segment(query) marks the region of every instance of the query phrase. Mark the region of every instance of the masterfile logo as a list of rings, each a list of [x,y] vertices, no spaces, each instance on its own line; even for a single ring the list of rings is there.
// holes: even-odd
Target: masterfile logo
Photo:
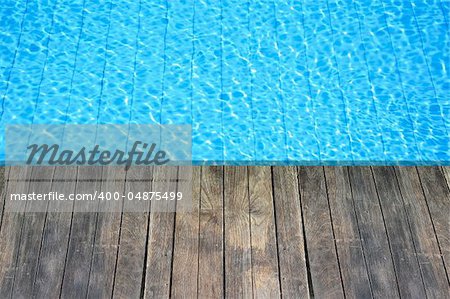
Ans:
[[[47,165],[63,166],[80,165],[97,165],[105,166],[113,164],[119,165],[124,165],[127,171],[133,163],[139,166],[147,166],[154,165],[158,166],[166,164],[170,162],[165,151],[161,150],[156,151],[156,143],[149,144],[141,141],[135,141],[130,151],[126,152],[119,150],[112,152],[108,150],[101,151],[99,144],[95,145],[93,149],[90,150],[83,146],[78,152],[68,149],[61,150],[60,146],[57,144],[50,145],[46,144],[41,145],[33,144],[27,147],[30,151],[26,165],[32,165],[37,157],[36,165],[41,165],[48,155]]]
[[[6,128],[6,165],[87,166],[125,166],[127,170],[133,165],[142,166],[179,165],[189,165],[191,161],[191,147],[192,142],[191,127],[186,125],[71,125],[11,125]]]

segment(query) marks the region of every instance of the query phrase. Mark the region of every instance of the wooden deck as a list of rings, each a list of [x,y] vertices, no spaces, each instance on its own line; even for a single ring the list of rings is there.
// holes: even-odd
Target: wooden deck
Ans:
[[[114,181],[102,182],[102,172],[98,172],[98,180],[82,181],[77,178],[77,169],[46,167],[30,171],[23,168],[2,168],[0,185],[2,196],[0,216],[0,298],[110,298],[196,298],[281,298],[450,298],[450,168],[436,167],[194,167],[193,191],[194,209],[188,213],[99,213],[85,212],[63,213],[51,212],[43,213],[3,211],[7,193],[35,190],[47,193],[59,185],[51,183],[59,177],[72,178],[64,188],[77,192],[112,188],[137,189],[146,182],[146,170],[113,173]]]

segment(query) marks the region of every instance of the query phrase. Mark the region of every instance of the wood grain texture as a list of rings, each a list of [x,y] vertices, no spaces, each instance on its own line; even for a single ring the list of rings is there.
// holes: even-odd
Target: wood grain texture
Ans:
[[[122,217],[121,211],[122,201],[110,200],[99,208],[102,212],[98,212],[92,260],[90,268],[88,291],[88,297],[93,298],[111,298],[113,290],[113,283],[116,266],[120,229]],[[117,167],[111,166],[109,167],[103,167],[102,179],[101,186],[99,191],[105,194],[113,194],[117,192],[121,197],[124,194],[126,173],[124,167]]]
[[[314,295],[320,298],[343,298],[344,295],[335,243],[333,230],[327,196],[326,184],[323,169],[322,167],[298,167],[298,174],[300,193],[306,237],[306,241]]]
[[[395,172],[392,167],[372,167],[376,187],[384,218],[387,233],[390,245],[401,297],[410,298],[424,298],[426,295],[414,244],[412,239],[411,232],[405,209],[396,178]]]
[[[10,169],[10,167],[0,167],[0,231],[1,229],[2,223],[6,196],[6,192],[8,181]]]
[[[201,172],[200,218],[199,229],[199,251],[198,288],[198,298],[222,298],[224,295],[224,265],[223,260],[224,256],[223,247],[224,224],[223,205],[223,182],[224,178],[223,167],[216,166],[210,167],[202,167]]]
[[[366,259],[369,275],[374,297],[381,298],[399,298],[399,292],[391,254],[390,250],[383,218],[378,198],[370,167],[349,167],[350,180],[360,232]]]
[[[406,213],[409,220],[418,260],[428,298],[450,298],[450,285],[446,275],[443,261],[437,238],[434,229],[433,224],[423,192],[418,174],[415,167],[395,167],[396,174],[402,196],[404,201]]]
[[[448,276],[450,272],[450,195],[449,188],[445,186],[445,178],[441,168],[435,167],[417,167],[421,183],[433,222],[436,234],[440,247],[447,273]]]
[[[15,269],[21,236],[20,233],[24,217],[25,207],[25,202],[18,204],[14,202],[16,210],[13,213],[10,201],[8,199],[8,195],[18,193],[27,194],[30,186],[29,178],[31,177],[32,167],[11,167],[9,176],[9,180],[6,191],[5,206],[0,235],[0,298],[10,298],[12,295],[14,281]]]
[[[443,166],[442,168],[444,175],[446,179],[448,188],[450,189],[450,166]]]
[[[277,232],[279,263],[281,282],[281,289],[283,297],[288,298],[309,298],[310,293],[308,283],[307,270],[305,254],[303,226],[298,185],[297,172],[295,167],[273,167],[273,185],[275,204],[275,209]]]
[[[73,298],[83,296],[87,296],[88,292],[89,277],[94,245],[98,213],[94,212],[98,202],[75,201],[74,206],[74,212],[72,216],[72,223],[64,274],[61,296],[65,298]],[[93,166],[78,167],[77,183],[75,192],[78,194],[93,194],[101,188],[102,167]]]
[[[174,257],[172,271],[172,285],[171,294],[173,298],[193,298],[197,297],[198,261],[199,261],[198,248],[199,240],[200,186],[201,167],[194,167],[192,177],[192,201],[193,205],[191,211],[183,211],[181,212],[177,209],[175,232]],[[184,170],[181,167],[179,171],[189,171],[188,169]],[[182,188],[187,187],[182,184]],[[178,191],[182,191],[179,187]]]
[[[240,167],[226,166],[224,170],[225,182],[224,195],[225,239],[225,293],[227,297],[234,298],[248,298],[253,296],[252,283],[252,265],[251,246],[249,205],[248,188],[248,171],[247,167]]]
[[[21,237],[16,265],[16,269],[14,278],[13,295],[14,298],[30,298],[33,294],[33,285],[35,280],[40,254],[44,226],[47,214],[44,212],[34,212],[33,206],[40,205],[45,211],[49,201],[41,201],[39,202],[27,202],[23,221],[20,233]],[[28,192],[30,194],[48,194],[51,190],[55,167],[42,167],[34,166],[32,170]]]
[[[249,199],[251,242],[252,268],[253,293],[255,298],[280,298],[280,283],[278,269],[278,258],[276,232],[274,213],[274,205],[272,187],[272,175],[270,167],[248,167],[248,179]]]
[[[124,205],[124,210],[129,212],[124,212],[122,216],[122,224],[120,234],[120,240],[113,293],[113,298],[140,298],[143,287],[142,282],[144,276],[148,228],[150,203],[148,200],[142,207],[140,203],[131,203],[125,200]],[[136,194],[140,192],[152,190],[152,184],[151,180],[153,171],[151,167],[131,167],[126,174],[125,195],[129,192]],[[141,212],[133,211],[140,206]]]
[[[146,270],[144,298],[166,298],[170,296],[171,269],[173,254],[173,241],[174,233],[175,213],[166,211],[171,209],[174,210],[174,202],[162,200],[160,201],[152,201],[151,206],[152,212],[150,215],[150,221],[148,241]],[[152,191],[176,191],[176,183],[169,180],[177,178],[177,167],[171,166],[162,166],[160,167],[154,167],[154,171],[153,176],[155,181],[152,185]]]
[[[306,298],[310,297],[387,298],[407,297],[450,298],[448,269],[450,220],[450,194],[443,167],[324,167],[198,167],[194,169],[193,191],[194,209],[186,212],[186,207],[166,201],[131,203],[127,201],[115,208],[133,212],[96,214],[97,203],[72,201],[67,207],[64,202],[52,201],[47,204],[47,213],[32,213],[30,202],[22,201],[12,204],[7,194],[54,191],[66,194],[108,191],[131,192],[179,190],[187,191],[188,185],[180,182],[188,174],[179,167],[166,168],[134,167],[127,173],[98,167],[55,167],[39,171],[35,168],[11,167],[7,180],[0,178],[0,188],[5,206],[0,228],[0,298],[71,298],[75,297],[104,298],[149,298],[158,297],[191,298],[253,297],[258,298]],[[177,215],[166,211],[177,208]]]
[[[38,267],[33,290],[33,295],[39,298],[55,298],[59,297],[62,283],[71,223],[72,219],[72,212],[57,212],[63,210],[62,205],[67,205],[67,203],[62,203],[58,201],[51,201],[48,206],[47,218],[45,223]],[[54,177],[61,180],[52,184],[52,191],[67,195],[73,193],[75,190],[77,174],[77,167],[55,167],[55,172]],[[52,280],[52,284],[47,283]]]
[[[335,238],[344,288],[346,298],[368,298],[372,297],[372,292],[367,269],[361,237],[359,232],[358,223],[355,211],[347,167],[325,167],[325,171],[328,195]]]

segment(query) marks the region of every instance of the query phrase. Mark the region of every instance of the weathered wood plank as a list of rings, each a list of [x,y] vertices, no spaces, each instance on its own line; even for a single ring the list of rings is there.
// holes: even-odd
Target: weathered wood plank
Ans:
[[[417,167],[422,186],[429,209],[443,257],[447,273],[447,276],[450,272],[450,196],[449,188],[445,184],[445,178],[442,170],[438,167]]]
[[[399,288],[401,297],[410,298],[425,298],[425,290],[412,237],[401,194],[397,182],[393,167],[372,167],[374,177],[377,191],[382,210],[392,255]]]
[[[442,168],[444,175],[446,179],[448,188],[450,189],[450,166],[443,166]]]
[[[193,167],[192,182],[192,210],[179,212],[177,208],[175,232],[174,257],[172,271],[172,286],[171,293],[173,298],[193,298],[197,297],[198,289],[197,291],[198,268],[199,257],[198,253],[199,237],[199,220],[200,188],[201,184],[200,177],[201,167]],[[185,193],[182,189],[189,186],[178,187],[178,191]],[[178,172],[186,171],[182,167]],[[179,173],[179,178],[183,175]]]
[[[223,248],[223,224],[224,226],[223,203],[224,175],[223,167],[215,166],[211,167],[202,167],[201,172],[201,192],[200,199],[199,248],[198,291],[198,298],[222,298],[224,295],[224,266],[223,259],[224,255]]]
[[[251,246],[252,262],[252,270],[253,292],[255,298],[280,298],[280,283],[278,269],[278,258],[275,221],[274,216],[274,206],[272,184],[272,175],[270,167],[248,167],[249,187],[250,213]]]
[[[273,167],[273,187],[275,206],[279,262],[281,282],[281,291],[284,298],[309,298],[309,291],[305,253],[303,227],[297,176],[297,172],[295,167]]]
[[[162,200],[160,201],[152,201],[151,206],[152,212],[150,216],[149,236],[147,252],[146,274],[145,281],[145,298],[168,298],[170,294],[171,270],[173,254],[173,243],[175,216],[175,212],[167,212],[170,210],[174,211],[175,207],[175,202],[171,201]],[[170,182],[169,180],[177,178],[177,167],[171,166],[162,166],[158,167],[154,167],[154,176],[153,191],[168,192],[176,191],[176,182]]]
[[[364,253],[362,242],[358,227],[358,223],[355,212],[354,207],[351,188],[347,168],[343,167],[325,167],[325,174],[332,220],[339,259],[345,294],[346,298],[368,298],[372,297],[372,293]]]
[[[67,255],[61,295],[65,298],[73,298],[87,295],[88,290],[90,266],[92,261],[93,247],[95,235],[98,213],[94,212],[98,202],[75,201]],[[96,166],[84,166],[78,168],[76,191],[77,194],[93,194],[99,191],[101,186],[102,167]]]
[[[428,298],[446,298],[450,297],[450,285],[447,278],[439,246],[427,205],[423,192],[417,171],[415,167],[396,167],[395,169],[404,203],[407,216],[408,217],[419,263]]]
[[[6,196],[6,192],[8,181],[10,167],[0,167],[0,231],[2,225],[4,208]]]
[[[27,202],[21,230],[21,238],[18,249],[18,254],[14,279],[13,294],[13,298],[31,298],[39,259],[44,226],[46,219],[46,212],[34,212],[33,206],[40,204],[45,211],[49,201],[40,202]],[[51,190],[55,167],[42,167],[34,166],[32,170],[28,192],[30,194],[48,194]]]
[[[358,224],[364,250],[374,297],[381,298],[399,298],[399,292],[385,227],[370,167],[349,167],[350,179]]]
[[[248,169],[244,167],[225,166],[224,171],[224,202],[225,232],[224,236],[225,248],[225,293],[227,297],[234,298],[249,298],[253,296],[252,283],[252,266],[249,205],[248,188]]]
[[[343,298],[344,296],[342,283],[339,266],[339,261],[337,256],[333,233],[333,229],[331,220],[324,174],[323,167],[299,167],[298,172],[299,184],[306,238],[307,247],[314,295],[320,298]]]
[[[57,212],[63,210],[63,205],[69,205],[65,202],[53,201],[48,204],[47,218],[45,223],[43,235],[41,252],[33,291],[33,295],[39,298],[56,298],[60,296],[61,285],[63,280],[64,268],[68,245],[70,228],[72,219],[72,213],[69,209],[68,212]],[[77,167],[55,167],[55,172],[54,176],[58,181],[52,183],[52,191],[60,193],[67,196],[75,191],[77,172]],[[51,284],[47,283],[52,280]],[[68,204],[73,206],[73,203]]]
[[[6,198],[3,219],[0,234],[0,298],[10,298],[12,295],[15,270],[20,240],[20,232],[24,217],[25,206],[25,202],[21,202],[20,204],[14,203],[17,210],[11,213],[11,202]],[[29,178],[31,177],[32,167],[22,167],[18,166],[10,168],[9,180],[6,191],[6,196],[10,195],[11,194],[28,194],[29,186],[30,185]]]
[[[354,298],[383,297],[395,298],[401,295],[407,297],[425,297],[436,298],[449,298],[450,284],[448,279],[450,215],[450,197],[443,167],[420,167],[374,168],[358,167],[299,168],[298,177],[295,167],[226,167],[226,176],[222,167],[195,168],[194,183],[194,211],[182,214],[160,212],[148,217],[149,202],[136,213],[124,213],[121,220],[113,215],[92,213],[83,203],[78,203],[72,220],[71,213],[59,213],[61,202],[49,202],[47,215],[25,213],[26,205],[14,213],[6,212],[0,222],[0,297],[59,297],[62,288],[62,297],[142,297],[215,297],[244,295],[244,288],[251,297],[270,297],[305,298],[309,296],[302,219],[303,209],[314,296],[321,297],[317,276],[328,278],[329,268],[318,270],[316,252],[325,253],[319,260],[336,249],[345,296]],[[124,185],[123,173],[93,170],[82,166],[80,177],[76,183],[76,168],[55,167],[55,182],[43,181],[49,174],[11,167],[10,182],[3,187],[3,201],[6,193],[20,193],[57,191],[64,194],[109,191]],[[143,180],[152,176],[150,168],[144,167],[134,173],[130,170],[126,175],[125,191],[152,191],[151,182]],[[174,170],[159,172],[159,179],[174,177]],[[113,178],[111,185],[100,183],[101,176]],[[156,187],[168,190],[164,182],[156,182]],[[235,278],[235,283],[223,274],[225,270]],[[247,260],[247,267],[231,261]],[[26,182],[31,177],[42,181],[36,182]],[[159,211],[165,209],[159,201]],[[339,281],[339,276],[330,278]]]
[[[93,252],[93,258],[90,269],[88,292],[88,297],[93,298],[110,298],[112,295],[114,275],[117,259],[120,227],[122,218],[121,209],[123,201],[121,197],[118,201],[114,200],[115,193],[119,194],[120,198],[124,193],[126,172],[124,167],[117,167],[111,166],[109,167],[103,167],[102,180],[100,191],[107,197],[110,193],[112,199],[110,200],[100,208],[101,212],[98,214]]]
[[[140,203],[124,201],[124,208],[125,211],[122,216],[122,224],[120,234],[120,240],[113,293],[113,298],[140,298],[143,286],[142,283],[145,269],[145,265],[147,238],[149,219],[150,201],[145,202],[143,206]],[[135,195],[139,192],[152,191],[152,167],[139,167],[135,166],[128,170],[126,176],[125,192],[126,196],[129,192]],[[134,210],[141,205],[141,211]]]

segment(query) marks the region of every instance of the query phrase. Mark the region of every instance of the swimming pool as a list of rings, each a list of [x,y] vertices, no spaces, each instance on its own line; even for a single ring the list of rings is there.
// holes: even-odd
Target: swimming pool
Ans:
[[[196,163],[241,164],[450,164],[450,76],[449,1],[427,0],[309,0],[293,1],[237,0],[123,1],[63,0],[59,1],[3,0],[0,4],[0,98],[0,124],[3,131],[8,124],[192,124],[192,158]],[[5,137],[1,133],[0,146],[4,149]]]

